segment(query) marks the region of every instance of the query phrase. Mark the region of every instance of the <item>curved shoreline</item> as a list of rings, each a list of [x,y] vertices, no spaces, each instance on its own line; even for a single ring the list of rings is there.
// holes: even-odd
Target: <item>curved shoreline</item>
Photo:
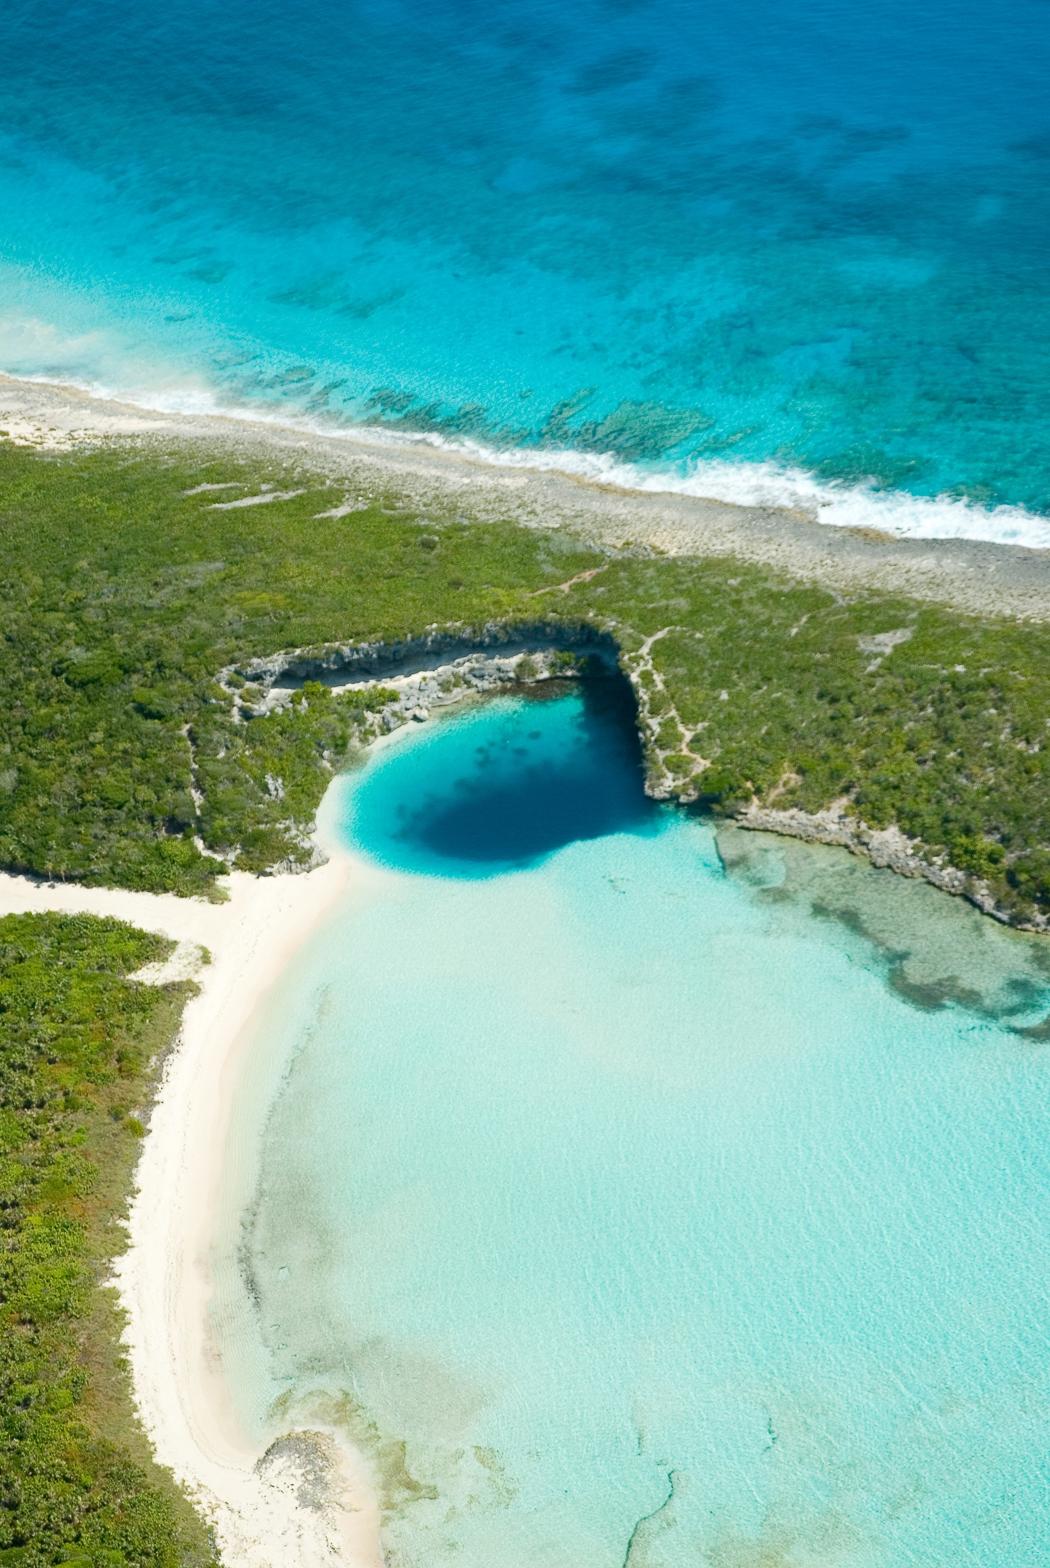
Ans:
[[[382,1568],[378,1504],[365,1461],[333,1429],[283,1432],[260,1454],[239,1431],[208,1331],[208,1254],[213,1238],[216,1188],[221,1181],[229,1117],[253,1015],[289,959],[358,874],[349,855],[337,854],[309,873],[261,878],[238,872],[224,881],[230,896],[223,905],[162,894],[44,883],[0,873],[0,914],[62,912],[114,917],[177,942],[172,958],[139,978],[152,983],[192,976],[200,989],[185,1008],[175,1047],[165,1063],[137,1169],[127,1224],[129,1247],[116,1264],[114,1279],[127,1320],[125,1335],[135,1406],[160,1463],[172,1471],[213,1530],[225,1563],[249,1568]]]
[[[209,1326],[214,1277],[212,1256],[229,1153],[228,1137],[235,1099],[244,1081],[255,1019],[287,966],[332,908],[353,889],[367,895],[370,878],[384,875],[339,847],[322,818],[315,840],[328,859],[310,871],[259,877],[237,871],[221,881],[230,896],[224,904],[161,894],[41,882],[0,872],[0,915],[45,911],[111,916],[167,937],[178,945],[167,961],[133,977],[152,984],[192,977],[200,990],[186,1005],[174,1049],[166,1060],[141,1151],[127,1223],[128,1247],[113,1270],[127,1324],[125,1335],[136,1411],[160,1463],[172,1471],[213,1531],[224,1562],[232,1568],[384,1568],[380,1487],[367,1458],[337,1429],[317,1421],[271,1434],[265,1447],[250,1441],[238,1425],[229,1384]],[[372,743],[385,748],[413,731],[407,724]],[[773,824],[755,819],[738,825],[769,830]]]
[[[405,504],[444,508],[457,518],[511,522],[533,528],[562,528],[599,549],[649,555],[731,556],[836,590],[876,589],[946,604],[970,614],[1050,620],[1050,550],[961,538],[906,538],[872,529],[820,524],[813,509],[735,503],[665,490],[626,489],[599,477],[519,463],[384,432],[355,427],[330,435],[289,423],[216,414],[171,414],[100,398],[74,388],[0,375],[0,437],[60,453],[103,443],[129,443],[145,450],[170,450],[173,444],[325,476],[333,487],[333,515],[348,515],[362,500],[395,495]]]

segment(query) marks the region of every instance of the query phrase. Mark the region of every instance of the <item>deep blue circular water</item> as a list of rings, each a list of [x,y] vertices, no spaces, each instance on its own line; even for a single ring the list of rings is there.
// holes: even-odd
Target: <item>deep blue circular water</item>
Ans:
[[[664,815],[644,794],[642,762],[630,694],[622,681],[611,679],[588,682],[567,693],[559,684],[529,699],[523,716],[520,700],[489,703],[439,722],[371,762],[367,774],[350,794],[348,830],[355,845],[387,866],[451,876],[480,877],[532,866],[567,844],[621,832],[656,832]]]

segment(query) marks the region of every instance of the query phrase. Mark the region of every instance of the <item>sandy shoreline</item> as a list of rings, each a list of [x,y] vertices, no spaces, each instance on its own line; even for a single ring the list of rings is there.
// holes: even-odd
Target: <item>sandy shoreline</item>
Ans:
[[[164,413],[100,398],[70,387],[0,376],[0,438],[56,451],[113,442],[130,442],[145,448],[187,448],[214,457],[217,451],[327,478],[333,488],[333,507],[356,505],[380,497],[476,520],[512,520],[533,528],[563,528],[600,548],[686,556],[729,555],[837,590],[881,590],[942,603],[972,614],[1050,620],[1050,550],[964,538],[907,538],[866,528],[823,525],[813,508],[737,504],[667,491],[629,489],[555,468],[525,467],[399,435],[354,428],[330,435],[302,427],[212,414]]]
[[[129,1247],[114,1269],[128,1323],[126,1336],[135,1402],[159,1461],[171,1469],[212,1525],[225,1563],[242,1568],[381,1568],[378,1507],[365,1462],[330,1431],[259,1454],[238,1430],[220,1370],[210,1347],[207,1318],[211,1287],[208,1269],[230,1117],[252,1016],[290,958],[360,872],[348,855],[334,852],[326,864],[306,874],[257,878],[241,872],[223,880],[231,895],[225,904],[138,892],[38,882],[0,874],[0,914],[59,912],[113,916],[179,943],[170,961],[141,976],[155,983],[192,975],[200,989],[185,1010],[176,1046],[168,1058],[139,1163],[129,1219]],[[201,947],[212,959],[201,963]]]

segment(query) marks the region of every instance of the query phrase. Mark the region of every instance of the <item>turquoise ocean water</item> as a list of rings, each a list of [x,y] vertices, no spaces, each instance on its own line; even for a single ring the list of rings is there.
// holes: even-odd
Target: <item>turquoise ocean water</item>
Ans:
[[[1050,462],[1047,454],[1050,27],[1044,0],[955,0],[729,4],[729,0],[505,0],[499,7],[400,0],[161,4],[159,0],[10,0],[0,11],[0,369],[72,380],[170,407],[242,407],[336,426],[358,420],[542,455],[644,484],[653,480],[743,499],[824,497],[829,521],[877,521],[900,530],[1050,541]]]
[[[293,1421],[337,1420],[369,1451],[383,1479],[388,1552],[401,1568],[1036,1568],[1050,1553],[1048,1314],[1050,1206],[1046,1044],[1029,1031],[1050,1008],[1050,971],[1042,949],[952,901],[834,852],[728,831],[643,799],[634,732],[614,690],[500,700],[406,736],[337,786],[333,809],[350,844],[384,873],[336,914],[287,975],[260,1025],[252,1056],[253,1117],[269,1106],[262,1143],[234,1138],[216,1317],[243,1417],[263,1441]]]

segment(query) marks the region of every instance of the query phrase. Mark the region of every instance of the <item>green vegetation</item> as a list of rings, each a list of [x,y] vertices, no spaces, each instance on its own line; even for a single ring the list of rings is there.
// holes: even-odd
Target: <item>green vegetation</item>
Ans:
[[[169,1476],[153,1464],[146,1441],[134,1422],[118,1351],[118,1315],[112,1292],[100,1286],[123,1239],[119,1224],[153,1079],[151,1063],[171,1039],[187,987],[156,988],[128,981],[128,974],[164,954],[169,944],[114,921],[35,915],[0,919],[0,1387],[0,1564],[29,1568],[62,1563],[88,1568],[147,1565],[151,1568],[200,1568],[214,1561],[202,1528]]]
[[[568,577],[591,557],[557,538],[453,524],[442,527],[437,548],[422,548],[415,520],[380,506],[340,519],[317,521],[333,493],[316,489],[295,500],[235,511],[210,510],[213,494],[182,495],[202,480],[231,479],[232,462],[213,470],[104,453],[67,459],[46,459],[0,445],[0,602],[4,635],[0,668],[6,707],[0,750],[0,863],[11,869],[154,890],[205,891],[224,866],[202,855],[193,841],[196,825],[213,852],[244,844],[246,866],[301,857],[300,834],[312,817],[327,767],[340,765],[352,736],[355,703],[316,687],[290,717],[279,714],[236,724],[214,676],[229,664],[289,647],[364,636],[400,637],[435,622],[516,612],[529,589]],[[194,746],[207,799],[199,825],[191,793]],[[279,780],[283,795],[267,786],[266,773]],[[245,471],[246,486],[258,486],[258,475]]]
[[[366,697],[349,692],[336,699],[321,683],[309,682],[293,696],[288,707],[239,725],[231,724],[227,700],[210,701],[192,728],[198,785],[202,793],[200,828],[205,843],[226,856],[236,851],[240,869],[262,872],[286,860],[297,865],[306,857],[297,832],[312,821],[318,802],[318,782],[349,756],[361,717],[383,700],[382,692]]]
[[[990,883],[1002,904],[1026,914],[1034,906],[1050,913],[1050,628],[970,619],[932,606],[872,594],[844,601],[827,591],[785,583],[726,562],[678,561],[615,563],[588,587],[592,610],[615,617],[626,662],[637,666],[645,639],[654,639],[642,663],[641,703],[659,717],[665,767],[675,779],[689,778],[702,797],[727,810],[752,800],[814,812],[840,799],[874,829],[896,824],[934,855]]]
[[[839,800],[874,827],[895,823],[937,855],[991,884],[999,901],[1022,914],[1050,909],[1050,785],[1046,746],[1050,691],[1050,628],[966,619],[940,608],[871,593],[844,599],[735,561],[604,557],[559,533],[467,521],[431,508],[425,519],[392,497],[337,518],[323,517],[340,493],[295,474],[304,494],[261,506],[219,510],[200,483],[241,481],[250,495],[266,480],[289,489],[289,473],[224,457],[202,461],[114,450],[56,458],[0,447],[0,579],[6,719],[0,747],[0,863],[12,869],[155,889],[205,892],[230,859],[255,870],[303,859],[302,839],[330,772],[346,758],[360,729],[365,700],[310,685],[287,710],[253,717],[259,690],[242,682],[235,703],[215,680],[221,670],[286,648],[417,634],[428,626],[555,618],[601,625],[614,633],[636,686],[650,739],[648,763],[655,786],[729,811],[752,800],[813,810]]]
[[[207,894],[229,862],[259,871],[305,858],[303,840],[329,776],[346,760],[383,693],[341,695],[308,681],[287,706],[267,712],[250,661],[287,649],[418,635],[427,627],[546,620],[610,631],[637,691],[652,787],[729,813],[753,801],[814,811],[837,801],[875,827],[896,823],[935,856],[990,884],[1001,903],[1021,917],[1050,910],[1050,628],[966,619],[931,606],[872,593],[847,599],[734,561],[604,556],[559,533],[416,512],[392,498],[332,518],[333,490],[297,475],[305,493],[261,506],[221,510],[201,483],[287,484],[289,474],[239,462],[113,449],[55,459],[0,445],[0,597],[5,720],[0,737],[0,866],[89,882]],[[170,1479],[155,1467],[130,1412],[119,1355],[116,1306],[100,1284],[115,1249],[154,1059],[170,1038],[186,987],[148,988],[126,978],[165,945],[110,921],[21,916],[0,924],[0,1564],[193,1568],[213,1561],[200,1526]],[[555,666],[571,673],[584,661],[570,649]]]

